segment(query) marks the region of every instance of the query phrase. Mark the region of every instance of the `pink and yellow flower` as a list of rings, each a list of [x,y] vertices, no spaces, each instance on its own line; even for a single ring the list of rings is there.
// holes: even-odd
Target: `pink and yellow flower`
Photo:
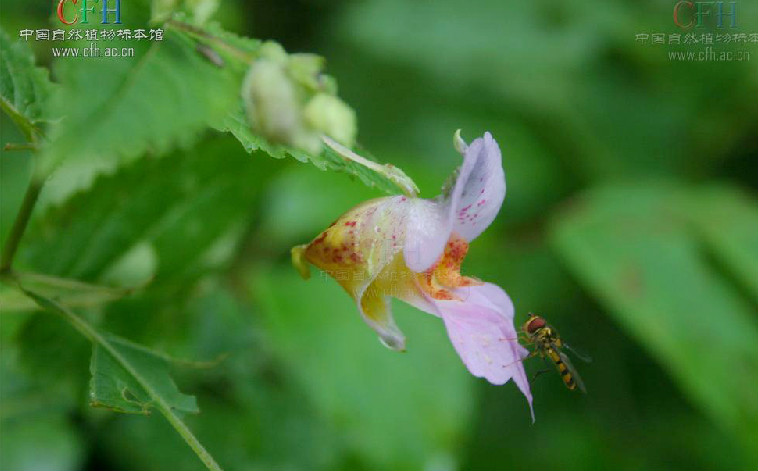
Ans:
[[[308,274],[307,262],[333,276],[355,301],[363,318],[378,334],[381,341],[392,350],[405,350],[405,338],[392,318],[390,298],[395,297],[443,320],[452,344],[471,373],[499,386],[512,378],[532,406],[532,396],[521,361],[529,352],[516,342],[517,334],[513,324],[514,308],[509,296],[500,287],[461,274],[460,269],[471,242],[489,226],[498,213],[506,192],[505,178],[498,144],[488,132],[467,146],[457,135],[456,147],[464,158],[453,183],[437,198],[430,200],[407,196],[391,196],[368,201],[352,209],[340,217],[310,243],[293,249],[293,260],[304,276]]]

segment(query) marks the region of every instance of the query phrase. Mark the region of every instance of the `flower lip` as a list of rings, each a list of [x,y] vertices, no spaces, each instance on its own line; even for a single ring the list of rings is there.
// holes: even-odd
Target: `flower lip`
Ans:
[[[474,376],[481,377],[496,385],[501,385],[512,379],[527,399],[533,422],[534,418],[533,401],[528,380],[522,362],[529,352],[514,339],[518,336],[513,326],[514,306],[507,294],[499,287],[490,283],[459,288],[453,292],[464,301],[431,299],[427,294],[428,305],[436,312],[427,311],[442,318],[454,347],[468,369]],[[424,305],[414,304],[422,309]]]

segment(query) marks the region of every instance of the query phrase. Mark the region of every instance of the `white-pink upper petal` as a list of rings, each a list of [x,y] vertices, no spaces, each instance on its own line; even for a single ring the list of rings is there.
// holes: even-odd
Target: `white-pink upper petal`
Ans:
[[[490,133],[485,133],[483,137],[475,140],[465,150],[463,163],[459,169],[456,181],[449,193],[434,200],[408,199],[408,218],[404,248],[404,257],[409,268],[416,272],[426,271],[439,259],[452,232],[456,232],[468,241],[473,240],[490,225],[498,213],[505,195],[505,180],[500,150]]]
[[[452,229],[464,238],[471,241],[484,231],[492,222],[500,210],[506,191],[505,175],[502,166],[501,152],[497,143],[488,131],[484,136],[473,141],[466,150],[463,164],[454,188],[449,197],[449,207],[452,218]]]

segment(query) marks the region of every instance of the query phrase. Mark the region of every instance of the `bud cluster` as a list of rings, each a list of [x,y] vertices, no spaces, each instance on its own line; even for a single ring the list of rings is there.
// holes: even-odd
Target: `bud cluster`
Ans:
[[[348,147],[353,147],[356,131],[356,120],[354,111],[336,96],[336,84],[333,78],[321,73],[325,62],[322,57],[312,54],[288,54],[278,43],[268,42],[261,46],[258,56],[250,66],[242,86],[242,95],[248,119],[253,130],[272,142],[292,146],[317,155],[321,149],[322,136],[326,135]]]

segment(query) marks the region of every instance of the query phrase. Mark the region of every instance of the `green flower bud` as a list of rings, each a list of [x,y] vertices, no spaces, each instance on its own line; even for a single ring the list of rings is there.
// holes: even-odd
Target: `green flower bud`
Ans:
[[[323,58],[317,55],[313,54],[298,53],[289,55],[288,72],[294,81],[307,88],[311,91],[316,92],[320,91],[321,85],[319,78],[325,62]]]
[[[271,60],[265,59],[259,59],[251,66],[243,83],[243,98],[248,118],[253,129],[259,132],[271,140],[287,143],[291,142],[292,135],[301,124],[300,109],[296,96],[296,91],[282,66]]]
[[[317,95],[310,100],[306,106],[303,113],[307,124],[312,128],[326,134],[345,146],[350,147],[354,144],[355,136],[357,131],[356,118],[354,111],[341,100],[338,97],[321,93]]]
[[[321,138],[325,134],[347,146],[353,146],[356,132],[356,119],[353,110],[335,96],[336,85],[333,79],[321,73],[324,63],[323,58],[312,54],[289,54],[277,43],[267,42],[261,46],[258,57],[251,66],[243,82],[242,95],[248,119],[253,130],[270,141],[298,148],[317,155],[321,150]]]
[[[282,46],[275,42],[268,41],[262,44],[259,50],[259,54],[261,59],[271,60],[285,67],[288,62],[288,56],[285,50]]]

